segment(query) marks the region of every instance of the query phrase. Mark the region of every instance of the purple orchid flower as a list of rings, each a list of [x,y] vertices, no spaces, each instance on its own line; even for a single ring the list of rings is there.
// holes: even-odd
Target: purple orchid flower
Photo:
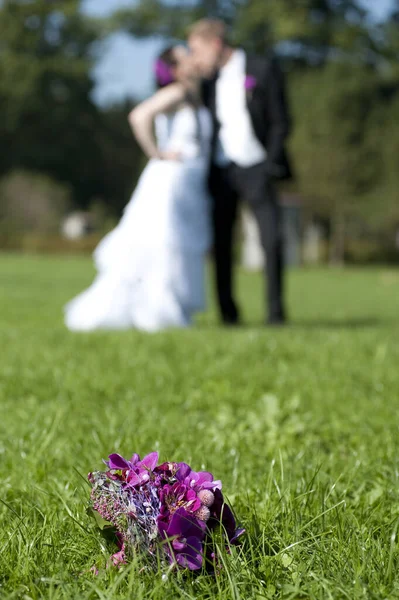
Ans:
[[[245,79],[245,88],[247,91],[251,91],[255,89],[257,85],[257,78],[251,75],[247,75]]]
[[[139,455],[134,454],[131,460],[129,461],[123,458],[121,455],[115,453],[108,456],[109,460],[104,462],[110,470],[119,470],[132,469],[135,465],[140,459]]]
[[[239,539],[245,532],[245,528],[238,528],[232,538],[229,540],[231,545],[235,545],[238,543]]]
[[[178,463],[178,468],[176,474],[176,479],[188,487],[194,489],[198,493],[199,491],[207,489],[212,491],[221,490],[222,486],[221,481],[213,479],[213,475],[208,472],[198,472],[192,471],[190,467],[185,463]]]
[[[174,485],[165,485],[160,492],[160,498],[161,506],[165,508],[167,512],[171,512],[179,507],[183,507],[187,510],[193,513],[194,512],[201,508],[201,501],[197,496],[196,492],[191,488],[177,481]]]
[[[203,562],[203,542],[205,535],[205,525],[196,519],[183,508],[179,508],[174,514],[169,524],[161,519],[158,520],[158,528],[162,538],[170,543],[164,545],[171,561],[175,562],[182,567],[191,570],[197,570],[201,569]]]
[[[152,452],[146,456],[141,460],[138,454],[133,455],[130,461],[126,460],[120,454],[111,454],[107,463],[108,468],[111,470],[127,470],[126,481],[129,486],[133,487],[142,485],[150,480],[150,473],[153,472],[157,465],[158,461],[158,452]]]
[[[239,528],[237,529],[234,516],[229,506],[224,501],[223,495],[219,489],[214,492],[215,499],[211,509],[211,518],[207,525],[211,529],[221,523],[224,529],[230,544],[235,545],[238,539],[245,531],[245,529]]]

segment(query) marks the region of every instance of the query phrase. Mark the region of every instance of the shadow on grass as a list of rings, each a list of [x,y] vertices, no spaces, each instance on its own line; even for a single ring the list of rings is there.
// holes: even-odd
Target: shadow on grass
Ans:
[[[247,319],[236,326],[226,326],[215,320],[200,319],[196,324],[196,328],[200,330],[215,329],[221,329],[225,331],[261,330],[266,331],[285,331],[295,329],[312,330],[335,329],[348,329],[352,330],[373,329],[395,325],[399,327],[399,312],[398,319],[388,318],[365,317],[361,318],[351,317],[339,319],[324,319],[320,318],[312,319],[296,319],[290,320],[283,326],[270,326],[258,320]]]
[[[337,319],[310,319],[294,321],[287,326],[291,327],[309,329],[363,329],[378,328],[395,324],[399,325],[399,320],[395,320],[390,318],[380,318],[372,317],[356,318],[347,317],[349,318]]]

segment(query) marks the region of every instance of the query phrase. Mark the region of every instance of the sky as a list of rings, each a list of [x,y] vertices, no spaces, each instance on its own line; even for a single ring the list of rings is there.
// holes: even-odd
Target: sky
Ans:
[[[126,98],[141,98],[151,93],[153,83],[152,68],[153,60],[164,45],[162,40],[155,38],[148,38],[144,40],[136,40],[126,34],[118,33],[111,36],[102,44],[94,71],[94,75],[96,83],[94,94],[95,101],[101,105],[108,105]],[[134,6],[136,0],[83,0],[83,10],[89,15],[98,17],[107,16],[117,9]],[[393,0],[360,0],[361,4],[370,10],[376,20],[382,20],[392,7]]]

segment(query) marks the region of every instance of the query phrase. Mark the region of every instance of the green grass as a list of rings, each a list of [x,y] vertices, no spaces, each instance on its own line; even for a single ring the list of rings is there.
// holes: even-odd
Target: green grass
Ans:
[[[308,270],[288,274],[289,310],[293,325],[281,331],[262,328],[262,283],[259,276],[240,274],[239,285],[247,327],[236,331],[219,329],[213,309],[194,329],[147,336],[133,331],[122,333],[71,334],[62,327],[62,305],[91,281],[92,269],[87,259],[0,256],[0,599],[110,599],[260,599],[399,598],[398,561],[399,489],[399,270]],[[98,579],[87,572],[94,562],[104,565],[109,551],[85,512],[89,489],[83,478],[112,451],[144,453],[156,448],[163,459],[185,460],[198,469],[204,466],[223,480],[225,491],[247,532],[242,549],[234,552],[217,578],[179,573],[163,579],[161,573],[148,572],[139,561],[120,572],[103,570]]]

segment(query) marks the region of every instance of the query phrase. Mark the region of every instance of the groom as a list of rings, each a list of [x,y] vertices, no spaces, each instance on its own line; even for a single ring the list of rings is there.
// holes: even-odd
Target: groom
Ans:
[[[290,127],[282,74],[274,58],[249,56],[242,49],[235,49],[228,43],[226,26],[221,20],[205,19],[194,24],[191,28],[188,41],[193,57],[204,78],[203,92],[205,105],[210,109],[214,124],[213,154],[210,175],[210,188],[214,201],[214,239],[217,293],[222,320],[227,325],[239,324],[239,311],[233,296],[233,232],[237,214],[238,202],[241,197],[247,201],[258,223],[262,245],[267,257],[266,266],[267,298],[269,310],[268,324],[281,326],[285,320],[283,297],[283,247],[281,217],[275,186],[275,181],[289,178],[291,174],[284,146]]]

